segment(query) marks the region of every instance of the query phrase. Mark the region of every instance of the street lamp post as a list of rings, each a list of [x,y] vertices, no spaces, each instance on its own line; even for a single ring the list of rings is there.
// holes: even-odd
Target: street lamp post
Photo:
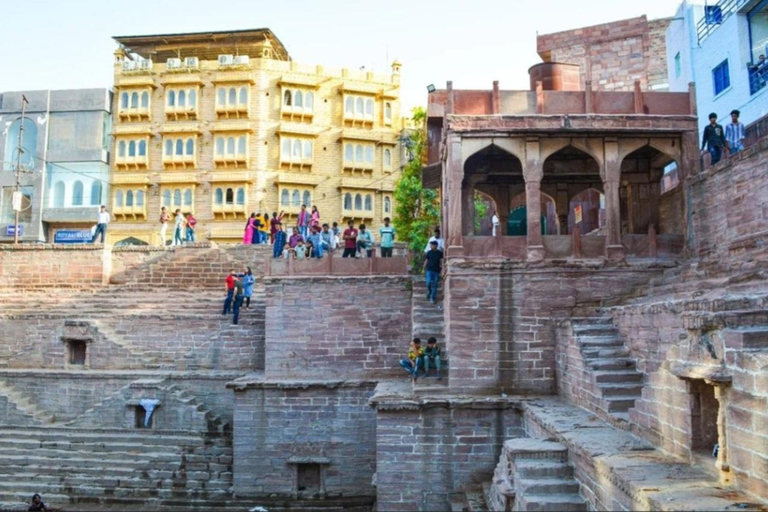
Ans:
[[[17,154],[17,160],[15,168],[15,188],[12,201],[14,212],[14,243],[16,246],[19,242],[19,218],[22,207],[22,198],[20,190],[20,175],[22,171],[21,167],[22,163],[22,155],[24,151],[22,147],[26,108],[28,101],[26,97],[22,94],[22,112],[18,139]]]

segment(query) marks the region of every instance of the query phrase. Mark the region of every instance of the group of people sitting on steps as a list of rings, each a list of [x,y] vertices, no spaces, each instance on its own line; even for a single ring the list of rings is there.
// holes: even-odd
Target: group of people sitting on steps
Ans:
[[[422,347],[420,338],[416,337],[411,341],[409,351],[406,359],[401,359],[399,363],[402,368],[410,375],[414,382],[417,380],[421,369],[424,369],[424,378],[429,377],[429,371],[430,367],[436,368],[436,376],[438,380],[442,379],[441,364],[441,351],[438,345],[435,337],[431,337],[427,340],[427,344],[426,348]]]

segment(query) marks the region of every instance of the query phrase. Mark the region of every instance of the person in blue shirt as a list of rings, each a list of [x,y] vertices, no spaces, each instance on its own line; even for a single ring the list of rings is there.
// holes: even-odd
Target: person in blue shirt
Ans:
[[[244,291],[245,305],[244,307],[247,309],[249,308],[252,295],[253,291],[253,287],[255,282],[255,278],[250,267],[246,267],[246,271],[242,278]]]
[[[310,257],[317,258],[323,258],[324,246],[328,246],[329,247],[322,234],[319,226],[316,225],[311,227],[311,233],[308,238],[308,242],[311,242],[312,249]]]
[[[283,249],[287,242],[287,235],[285,231],[283,231],[281,222],[278,221],[275,225],[277,230],[274,235],[273,250],[273,254],[274,258],[280,258],[282,254]]]

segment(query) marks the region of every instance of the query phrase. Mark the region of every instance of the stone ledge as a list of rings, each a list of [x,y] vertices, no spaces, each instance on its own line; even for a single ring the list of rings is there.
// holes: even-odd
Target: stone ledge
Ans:
[[[57,369],[48,370],[42,369],[0,369],[0,379],[33,377],[39,379],[112,379],[137,380],[144,379],[151,377],[161,378],[165,380],[217,380],[230,381],[244,375],[242,371],[176,371],[130,370],[72,370],[68,371]]]
[[[523,396],[507,396],[483,394],[462,394],[458,393],[434,395],[418,395],[411,381],[404,379],[379,382],[368,404],[380,411],[420,410],[434,408],[488,410],[511,409],[522,410],[522,402],[534,399]]]
[[[323,388],[327,389],[350,388],[373,387],[378,383],[372,380],[325,380],[273,379],[267,378],[262,375],[250,375],[232,381],[227,383],[226,387],[236,392],[251,389],[300,389],[304,390],[312,388]]]

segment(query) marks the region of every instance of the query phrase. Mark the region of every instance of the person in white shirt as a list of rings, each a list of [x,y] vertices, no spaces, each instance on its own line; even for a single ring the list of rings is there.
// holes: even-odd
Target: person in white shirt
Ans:
[[[500,225],[500,220],[495,211],[492,217],[492,236],[495,237],[499,231],[498,229]]]
[[[175,226],[174,239],[172,244],[173,246],[182,245],[184,238],[182,237],[182,233],[184,230],[185,218],[179,208],[175,212]]]
[[[427,253],[430,249],[430,245],[434,240],[438,245],[437,249],[443,253],[444,247],[443,240],[441,236],[440,229],[435,227],[434,234],[428,241],[425,248],[424,253]]]
[[[105,205],[101,205],[100,210],[97,216],[97,224],[96,229],[92,237],[91,244],[95,243],[97,238],[98,238],[100,234],[100,243],[104,244],[107,226],[111,219],[110,215],[107,211]]]

